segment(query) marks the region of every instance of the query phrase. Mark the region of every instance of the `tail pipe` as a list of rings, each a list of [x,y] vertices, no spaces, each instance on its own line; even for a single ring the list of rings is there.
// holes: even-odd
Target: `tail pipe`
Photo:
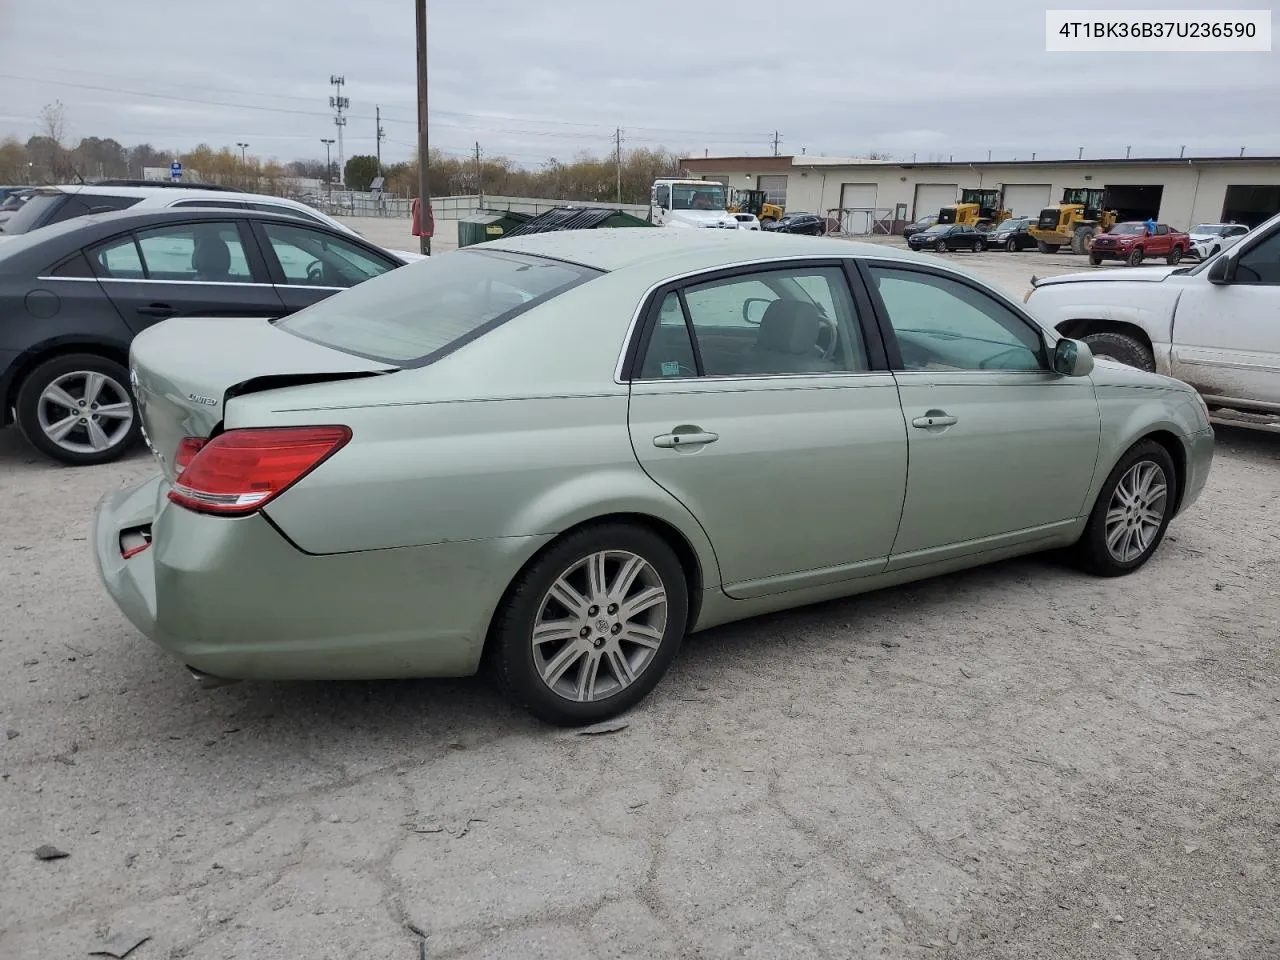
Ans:
[[[187,664],[186,667],[195,683],[202,689],[211,689],[231,685],[241,681],[217,677],[199,670]]]

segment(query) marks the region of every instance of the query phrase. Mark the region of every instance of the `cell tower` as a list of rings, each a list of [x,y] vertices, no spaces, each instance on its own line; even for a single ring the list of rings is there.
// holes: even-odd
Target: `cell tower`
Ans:
[[[346,124],[346,118],[342,112],[350,107],[350,99],[342,95],[342,89],[346,79],[342,76],[331,75],[330,84],[336,88],[336,94],[329,97],[329,105],[335,112],[334,122],[337,129],[338,177],[339,182],[345,186],[345,169],[344,162],[343,129]]]

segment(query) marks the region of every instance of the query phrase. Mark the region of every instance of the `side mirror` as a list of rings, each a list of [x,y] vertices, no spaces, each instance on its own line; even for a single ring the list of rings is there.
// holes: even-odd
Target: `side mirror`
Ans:
[[[1218,285],[1229,285],[1235,280],[1236,266],[1234,257],[1223,255],[1216,260],[1207,273],[1208,282]]]
[[[742,317],[745,322],[752,325],[759,325],[762,321],[763,317],[769,306],[774,301],[764,298],[749,298],[744,301],[742,308]]]
[[[1064,338],[1056,342],[1053,355],[1053,370],[1061,375],[1073,377],[1084,377],[1091,373],[1094,368],[1094,358],[1088,345],[1081,341]]]

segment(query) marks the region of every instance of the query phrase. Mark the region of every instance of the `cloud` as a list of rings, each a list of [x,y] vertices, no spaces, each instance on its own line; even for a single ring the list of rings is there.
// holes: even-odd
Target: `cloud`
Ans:
[[[784,151],[833,154],[939,152],[962,158],[1074,156],[1082,144],[1088,156],[1189,152],[1280,153],[1280,130],[1270,123],[1280,82],[1280,59],[1272,54],[1052,54],[1044,52],[1044,9],[1058,4],[1028,0],[927,1],[875,6],[828,0],[789,5],[745,0],[711,14],[679,0],[651,0],[643,5],[574,0],[538,5],[512,0],[430,0],[431,140],[448,151],[509,155],[524,163],[611,149],[614,128],[623,127],[627,145],[716,153],[768,153],[776,129]],[[214,17],[206,6],[169,4],[158,17],[153,0],[119,0],[112,4],[77,4],[75,17],[49,17],[46,4],[0,5],[0,81],[6,89],[8,119],[0,118],[0,135],[30,136],[41,105],[57,98],[66,104],[70,137],[95,135],[176,148],[247,141],[265,157],[323,156],[320,138],[335,135],[328,107],[330,73],[344,74],[351,107],[344,135],[348,152],[374,152],[376,105],[383,115],[385,159],[411,157],[417,133],[413,6],[406,0],[375,0],[360,7],[336,0],[311,0],[305,5],[222,0]],[[1128,0],[1126,7],[1205,7],[1204,2]]]

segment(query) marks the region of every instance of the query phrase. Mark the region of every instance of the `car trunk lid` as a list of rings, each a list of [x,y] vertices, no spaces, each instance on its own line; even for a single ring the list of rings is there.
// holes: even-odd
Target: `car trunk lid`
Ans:
[[[170,481],[178,474],[173,458],[184,437],[208,438],[222,426],[227,401],[235,396],[305,383],[329,381],[394,372],[397,367],[338,351],[283,331],[264,318],[174,318],[149,328],[133,340],[130,359],[130,381],[139,409],[145,439]]]

